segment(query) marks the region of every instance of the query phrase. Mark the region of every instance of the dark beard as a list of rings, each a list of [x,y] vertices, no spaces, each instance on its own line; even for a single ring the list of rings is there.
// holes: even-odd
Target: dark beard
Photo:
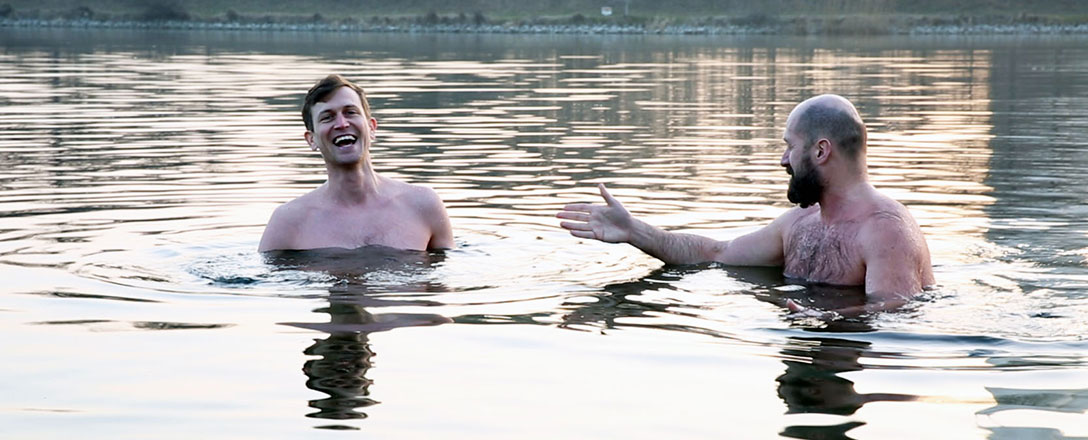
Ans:
[[[819,202],[820,197],[824,191],[824,186],[820,180],[818,171],[811,165],[804,167],[809,170],[802,174],[795,173],[791,175],[787,195],[789,201],[798,204],[802,208],[806,208]]]

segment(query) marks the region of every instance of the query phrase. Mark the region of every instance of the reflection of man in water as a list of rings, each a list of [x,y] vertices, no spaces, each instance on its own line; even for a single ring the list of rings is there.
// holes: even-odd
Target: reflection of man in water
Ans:
[[[778,394],[788,406],[788,413],[816,413],[846,415],[852,415],[865,404],[876,401],[906,401],[915,400],[917,396],[885,393],[861,394],[855,391],[853,382],[840,376],[839,374],[864,370],[859,361],[869,348],[870,344],[866,342],[831,338],[790,338],[792,346],[783,351],[784,355],[804,360],[785,360],[786,372],[776,379],[779,385]]]
[[[801,206],[788,211],[765,227],[730,241],[720,241],[696,235],[667,232],[636,219],[600,184],[600,191],[607,205],[569,204],[556,217],[567,220],[560,224],[577,237],[630,244],[668,264],[685,264],[712,261],[741,266],[782,266],[786,276],[813,283],[849,286],[864,286],[868,299],[867,305],[839,311],[852,314],[896,308],[934,282],[927,244],[917,224],[903,205],[879,192],[868,182],[866,156],[866,128],[853,105],[841,96],[823,95],[804,101],[793,110],[787,120],[784,137],[787,146],[780,163],[791,176],[787,196],[790,201]],[[798,311],[804,309],[790,301],[791,310]]]
[[[308,378],[307,384],[308,388],[328,394],[328,397],[310,401],[310,406],[319,410],[307,417],[341,420],[367,417],[365,413],[356,411],[356,408],[364,408],[379,403],[370,398],[369,386],[373,383],[366,377],[373,356],[366,332],[332,331],[326,339],[315,339],[315,343],[304,351],[306,355],[319,357],[306,361],[302,369]],[[328,309],[318,309],[331,314],[333,323],[339,323],[345,317],[357,316],[356,321],[365,321],[370,315],[360,308],[356,309],[353,305],[333,303]]]
[[[371,115],[364,91],[358,86],[337,75],[330,75],[311,88],[305,99],[302,114],[306,129],[305,138],[312,150],[319,151],[324,159],[328,176],[326,183],[314,190],[277,208],[269,221],[259,246],[260,251],[289,249],[342,248],[357,248],[369,245],[378,245],[401,249],[425,250],[454,247],[451,226],[442,202],[433,190],[377,175],[371,162],[370,148],[376,137],[377,121]]]
[[[444,259],[441,253],[409,251],[375,246],[357,250],[333,249],[281,252],[266,255],[267,263],[280,270],[300,270],[325,273],[337,280],[328,295],[329,306],[314,311],[329,315],[329,322],[287,323],[281,324],[328,333],[325,339],[318,339],[303,352],[316,358],[307,360],[303,366],[308,388],[325,393],[327,397],[310,401],[309,405],[318,410],[307,417],[340,420],[366,418],[367,414],[358,410],[377,404],[370,396],[371,380],[366,377],[374,354],[368,338],[371,333],[412,326],[431,326],[452,322],[448,317],[427,313],[371,313],[368,308],[419,306],[436,306],[441,304],[433,301],[400,298],[401,294],[409,292],[416,296],[422,293],[445,290],[445,286],[429,281],[427,274]],[[367,281],[368,274],[385,274],[393,282]],[[351,427],[336,425],[323,428],[342,429]]]

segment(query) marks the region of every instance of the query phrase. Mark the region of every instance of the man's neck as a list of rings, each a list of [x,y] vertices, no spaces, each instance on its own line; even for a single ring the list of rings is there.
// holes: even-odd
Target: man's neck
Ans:
[[[869,203],[873,188],[863,176],[859,178],[845,182],[828,185],[828,188],[821,197],[819,202],[821,219],[826,224],[831,224],[849,220],[864,210],[859,208]]]
[[[369,161],[365,161],[359,166],[350,168],[327,166],[328,178],[326,184],[328,196],[339,204],[361,204],[379,193],[380,180]]]

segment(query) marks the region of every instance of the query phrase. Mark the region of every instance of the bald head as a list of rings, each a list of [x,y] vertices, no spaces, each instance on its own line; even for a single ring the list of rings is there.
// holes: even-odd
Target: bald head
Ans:
[[[806,148],[822,138],[828,139],[850,158],[855,159],[864,154],[867,140],[866,129],[856,108],[846,99],[840,96],[827,94],[814,97],[803,102],[793,109],[787,120],[786,131],[798,136]]]

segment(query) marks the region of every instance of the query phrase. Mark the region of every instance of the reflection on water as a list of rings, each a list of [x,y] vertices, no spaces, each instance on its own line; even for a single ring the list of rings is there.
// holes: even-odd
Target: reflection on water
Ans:
[[[110,408],[96,383],[123,391],[147,369],[194,372],[196,382],[213,382],[226,366],[199,370],[186,363],[227,354],[208,334],[230,341],[256,334],[273,345],[303,334],[285,351],[301,356],[308,388],[273,385],[243,389],[320,391],[322,397],[277,396],[264,402],[294,402],[245,427],[281,426],[300,413],[338,421],[323,428],[367,428],[379,437],[404,438],[419,432],[419,413],[434,415],[436,427],[465,426],[474,414],[435,415],[409,384],[451,373],[450,395],[486,396],[500,376],[509,392],[482,402],[488,408],[526,407],[525,413],[595,413],[624,404],[622,387],[591,395],[564,385],[603,378],[577,369],[593,361],[621,371],[657,360],[637,381],[669,377],[669,388],[706,390],[643,403],[634,421],[606,411],[596,420],[539,436],[568,436],[614,419],[629,422],[625,434],[676,434],[647,424],[675,408],[716,410],[689,426],[694,436],[720,434],[720,414],[736,415],[738,436],[812,438],[957,437],[1040,435],[1088,436],[1076,424],[1046,417],[1083,411],[1083,392],[1055,384],[1084,379],[1088,305],[1088,204],[1079,177],[1088,165],[1088,50],[1082,37],[957,39],[872,38],[868,40],[784,38],[391,35],[163,32],[0,29],[0,327],[13,336],[15,362],[0,371],[16,388],[0,399],[1,416],[39,414],[41,394],[55,402],[47,410],[154,416],[171,405],[138,390]],[[775,271],[706,265],[665,267],[634,249],[574,239],[558,228],[553,213],[568,202],[596,201],[595,183],[606,183],[634,214],[660,227],[729,238],[764,224],[786,209],[781,133],[790,108],[805,98],[829,91],[850,97],[870,127],[870,176],[875,186],[907,204],[927,235],[940,287],[900,312],[827,323],[786,318],[786,299],[832,309],[862,301],[859,292],[801,285]],[[322,162],[304,144],[297,108],[307,87],[332,71],[365,85],[380,126],[373,156],[380,173],[435,188],[448,205],[459,247],[438,255],[376,248],[259,254],[253,251],[272,208],[322,183]],[[437,350],[432,338],[450,345],[472,339],[493,356],[485,366],[467,361],[478,354],[447,349],[447,366],[390,367],[414,352]],[[548,368],[514,377],[486,369],[517,362],[505,352],[546,353]],[[704,381],[733,376],[761,384],[724,401]],[[30,370],[98,361],[77,377],[54,373],[55,390]],[[112,362],[117,335],[139,342],[144,356],[124,364]],[[145,366],[187,343],[201,347],[184,362]],[[895,420],[951,414],[942,420],[889,435]],[[477,425],[532,427],[540,421],[506,413]],[[231,407],[235,398],[189,405],[188,420],[214,417],[191,409]],[[466,431],[460,436],[509,437],[499,427]],[[519,399],[542,380],[561,391]],[[66,425],[44,417],[13,432]],[[79,339],[97,348],[41,351]],[[382,390],[370,390],[375,374],[387,374]],[[724,356],[707,372],[707,353]],[[1030,421],[1007,419],[1028,410]]]
[[[997,403],[995,406],[979,411],[978,414],[989,415],[1003,411],[1018,409],[1034,409],[1074,413],[1088,413],[1088,389],[1047,390],[1015,389],[987,387]]]
[[[776,379],[779,385],[778,394],[787,405],[788,413],[817,413],[843,415],[852,415],[866,403],[878,401],[913,401],[917,396],[888,393],[858,393],[854,388],[854,382],[842,377],[841,374],[864,369],[859,360],[870,348],[870,344],[866,342],[829,338],[791,338],[792,347],[782,351],[783,356],[792,359],[783,361],[786,365],[786,372]]]
[[[372,355],[365,333],[337,332],[324,339],[318,339],[303,352],[307,355],[320,357],[306,361],[302,370],[308,378],[306,387],[326,394],[330,397],[310,401],[309,405],[319,411],[306,416],[311,417],[337,420],[365,418],[366,414],[355,410],[379,403],[369,397],[369,388],[371,381],[365,377],[367,370],[372,366],[371,359]],[[352,312],[337,312],[330,309],[329,313],[333,315],[335,323],[337,315],[349,314]]]
[[[729,307],[728,301],[734,299],[723,295],[741,295],[771,304],[784,310],[789,299],[808,306],[830,310],[865,304],[864,288],[802,283],[784,278],[780,268],[723,266],[714,262],[696,265],[661,267],[636,280],[604,285],[591,295],[579,295],[569,298],[562,306],[561,328],[580,329],[595,327],[605,330],[627,327],[642,327],[680,331],[733,339],[738,337],[703,325],[716,324],[713,320],[683,324],[659,318],[670,316],[707,319],[707,311]],[[874,330],[869,324],[870,317],[863,316],[827,322],[797,318],[795,324],[801,327],[816,325],[829,332],[861,332]],[[693,301],[691,282],[700,276],[709,279],[695,281],[715,290],[708,302]],[[908,306],[901,312],[906,313],[912,308]]]
[[[844,439],[849,440],[853,438],[848,436],[847,432],[858,427],[866,425],[862,422],[849,422],[838,425],[830,426],[792,426],[788,427],[779,434],[785,437],[812,440],[837,439]]]
[[[658,269],[640,280],[606,285],[601,288],[602,292],[587,296],[574,297],[563,305],[567,312],[562,316],[562,328],[580,329],[590,326],[598,326],[603,329],[611,330],[624,325],[634,326],[643,325],[664,329],[708,333],[713,333],[708,329],[701,329],[657,323],[655,316],[670,314],[682,316],[694,316],[698,306],[662,297],[659,293],[678,290],[671,284],[681,279],[686,271],[671,269]],[[654,295],[661,299],[655,300]]]
[[[1002,426],[992,420],[996,414],[1006,411],[1024,410],[1029,411],[1045,411],[1076,414],[1079,418],[1088,412],[1088,389],[1018,389],[991,387],[987,387],[987,391],[991,393],[996,402],[994,406],[978,411],[978,415],[990,419],[982,425],[992,432],[990,438],[997,439],[1032,438],[1086,438],[1084,437],[1065,437],[1060,430],[1049,427],[1031,426]]]
[[[304,354],[318,357],[306,361],[302,370],[308,378],[306,387],[324,393],[329,397],[310,401],[308,405],[319,410],[306,417],[337,420],[367,418],[366,414],[356,410],[380,403],[370,397],[369,387],[372,382],[365,377],[374,355],[367,338],[371,333],[409,326],[427,326],[453,322],[448,318],[437,314],[371,313],[367,308],[413,305],[440,305],[432,301],[385,299],[379,297],[390,287],[395,287],[402,297],[412,293],[424,293],[440,290],[441,286],[424,281],[427,274],[445,258],[441,252],[404,251],[380,246],[371,246],[355,250],[325,249],[302,251],[276,251],[264,254],[267,263],[275,270],[323,272],[338,280],[328,294],[329,305],[313,312],[330,315],[326,323],[283,323],[292,326],[329,333],[327,338],[314,340],[314,344],[304,350]],[[334,429],[357,429],[346,425],[329,425],[321,428]],[[382,281],[374,281],[380,275]]]

